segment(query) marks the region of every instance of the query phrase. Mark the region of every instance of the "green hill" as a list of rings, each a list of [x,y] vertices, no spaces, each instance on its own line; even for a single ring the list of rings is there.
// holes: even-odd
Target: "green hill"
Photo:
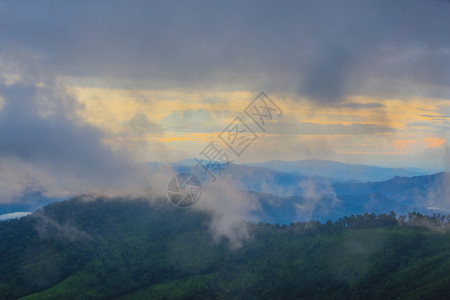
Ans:
[[[450,297],[450,235],[447,219],[440,216],[430,217],[412,214],[406,219],[393,214],[376,216],[372,214],[346,217],[334,222],[320,223],[313,221],[286,226],[245,223],[251,236],[238,248],[232,248],[228,240],[214,241],[208,226],[210,218],[206,213],[172,207],[162,200],[151,205],[146,200],[103,199],[87,202],[77,198],[71,200],[52,204],[24,218],[0,223],[0,299],[145,299],[431,299],[445,299]]]

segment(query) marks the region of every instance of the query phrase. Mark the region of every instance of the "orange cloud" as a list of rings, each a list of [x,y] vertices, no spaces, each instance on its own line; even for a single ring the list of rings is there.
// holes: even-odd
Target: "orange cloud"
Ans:
[[[410,149],[411,146],[415,143],[416,143],[416,140],[396,140],[392,142],[392,144],[398,152],[399,151],[404,151]]]
[[[422,139],[426,144],[428,149],[429,148],[437,148],[443,145],[446,141],[445,139],[437,137],[427,137]]]
[[[359,96],[352,96],[348,102],[358,104],[327,107],[318,107],[303,99],[298,99],[287,94],[270,95],[284,112],[283,123],[292,123],[294,127],[281,127],[265,133],[258,142],[262,148],[271,146],[276,140],[286,143],[283,150],[287,153],[293,148],[308,145],[323,144],[323,149],[333,149],[333,153],[355,155],[397,155],[410,154],[428,148],[436,148],[445,143],[445,139],[434,137],[424,137],[439,121],[428,116],[443,115],[450,107],[448,100],[442,99],[427,100],[418,98],[406,99],[384,99]],[[196,153],[208,143],[216,140],[219,133],[234,117],[240,114],[256,95],[252,92],[244,91],[225,92],[176,89],[172,90],[132,90],[95,88],[72,86],[72,92],[83,106],[80,112],[86,122],[94,125],[104,130],[109,138],[104,142],[120,144],[132,142],[144,144],[155,144],[166,147],[167,151],[189,152]],[[146,131],[139,127],[131,127],[127,125],[138,114],[144,115],[149,123],[159,128],[161,132]],[[350,136],[341,133],[336,129],[353,127],[370,129],[370,126],[381,126],[391,129],[381,132],[374,130],[361,131],[361,134]],[[310,135],[300,134],[295,122],[303,126],[308,123],[322,125],[324,129],[320,132],[310,131]],[[204,120],[201,115],[194,112],[207,112],[211,115]],[[174,118],[179,114],[184,114],[190,112],[189,118]],[[283,144],[276,143],[279,150]],[[205,128],[212,131],[205,132]]]

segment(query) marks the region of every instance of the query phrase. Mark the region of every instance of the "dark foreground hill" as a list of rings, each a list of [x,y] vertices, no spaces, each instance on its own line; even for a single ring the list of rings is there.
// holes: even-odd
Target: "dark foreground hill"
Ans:
[[[406,220],[393,214],[377,216],[370,214],[342,218],[335,222],[320,223],[313,221],[285,226],[265,224],[241,224],[248,228],[249,238],[238,248],[232,248],[227,240],[213,240],[208,225],[211,220],[207,214],[190,209],[180,209],[170,206],[163,200],[151,206],[144,200],[112,200],[98,199],[90,202],[75,199],[50,205],[25,218],[0,223],[0,299],[132,299],[448,299],[450,295],[450,234],[448,230],[448,219],[411,214]]]

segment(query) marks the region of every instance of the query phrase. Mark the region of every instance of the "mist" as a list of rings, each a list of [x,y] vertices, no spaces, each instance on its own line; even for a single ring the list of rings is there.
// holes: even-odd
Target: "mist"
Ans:
[[[104,134],[100,129],[88,124],[82,119],[83,107],[64,85],[30,52],[19,48],[2,51],[0,55],[0,93],[2,101],[0,112],[0,173],[2,190],[1,203],[19,199],[26,188],[31,187],[41,191],[44,196],[55,197],[66,197],[88,192],[111,191],[112,194],[131,192],[135,189],[144,189],[148,184],[148,171],[141,165],[134,161],[130,153],[114,151],[104,143]]]

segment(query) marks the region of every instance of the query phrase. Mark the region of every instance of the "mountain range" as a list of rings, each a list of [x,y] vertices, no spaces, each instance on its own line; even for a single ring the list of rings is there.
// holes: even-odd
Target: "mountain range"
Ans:
[[[430,174],[429,172],[416,168],[389,168],[376,166],[357,164],[351,164],[334,161],[322,160],[313,160],[284,161],[280,160],[275,160],[264,162],[244,164],[248,166],[271,168],[278,171],[290,173],[299,173],[305,176],[317,176],[321,177],[332,178],[336,180],[347,181],[367,182],[368,181],[381,181],[390,179],[396,176],[407,177],[417,176]]]
[[[318,165],[326,166],[331,164],[337,165],[342,170],[358,170],[370,177],[394,175],[393,177],[383,181],[361,182],[349,181],[319,176],[315,174],[331,175],[332,172],[319,172],[309,176],[296,172],[284,172],[270,168],[252,165],[239,165],[231,163],[228,169],[219,176],[224,176],[237,184],[241,190],[250,193],[252,197],[257,199],[259,209],[252,215],[252,221],[260,221],[286,224],[300,220],[314,219],[324,221],[328,219],[337,220],[341,215],[362,214],[366,212],[387,213],[394,211],[400,214],[407,214],[413,211],[426,214],[441,213],[446,213],[449,207],[446,194],[446,188],[450,180],[450,174],[444,172],[428,175],[422,175],[407,177],[401,177],[397,174],[420,174],[419,170],[411,170],[358,165],[352,165],[326,161],[300,161],[301,164]],[[176,172],[190,172],[202,178],[203,169],[195,166],[193,160],[186,160],[173,165]],[[283,162],[282,164],[295,166],[296,162]]]
[[[271,168],[253,165],[240,165],[231,163],[228,168],[218,177],[223,176],[235,183],[239,189],[257,199],[259,209],[251,218],[255,221],[276,222],[286,224],[295,220],[316,219],[321,220],[336,219],[343,215],[360,214],[365,212],[386,213],[393,211],[402,214],[415,211],[427,214],[448,212],[447,187],[450,177],[449,173],[440,173],[400,178],[399,174],[417,174],[418,170],[383,168],[371,166],[353,165],[327,161],[310,161],[285,162],[275,161],[259,164],[287,170],[284,172]],[[23,212],[31,212],[49,203],[62,200],[45,198],[39,191],[34,190],[25,193],[23,198],[11,203],[0,205],[0,220],[15,215],[10,213]],[[177,172],[191,172],[201,177],[203,170],[194,166],[193,160],[186,160],[168,166]],[[394,175],[394,177],[381,181],[359,182],[346,180],[357,177],[353,171],[372,179],[378,176]],[[164,173],[168,165],[153,163],[148,166],[155,173]],[[328,177],[338,170],[331,167],[327,172],[326,166],[334,166],[342,171],[346,170],[349,174],[340,176],[341,180]],[[299,172],[306,170],[309,175],[305,175]],[[313,166],[317,167],[318,172],[313,172]],[[304,166],[301,170],[295,166]],[[169,180],[171,174],[167,174]]]

